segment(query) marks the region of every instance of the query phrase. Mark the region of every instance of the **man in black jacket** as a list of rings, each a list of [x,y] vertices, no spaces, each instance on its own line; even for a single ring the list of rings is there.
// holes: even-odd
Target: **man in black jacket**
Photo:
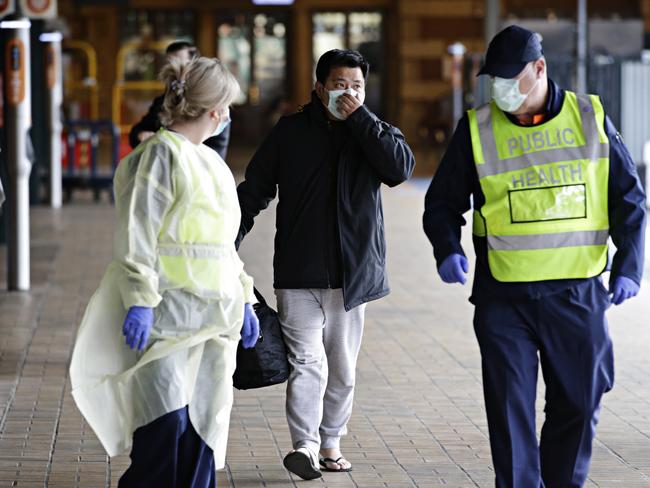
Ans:
[[[414,157],[401,132],[396,128],[380,120],[362,104],[369,65],[357,51],[332,50],[321,56],[316,69],[317,80],[311,101],[297,113],[280,119],[254,156],[247,169],[245,181],[238,188],[242,217],[238,244],[252,228],[254,219],[278,194],[274,264],[274,281],[280,318],[292,368],[287,391],[287,416],[294,450],[285,457],[285,467],[305,480],[321,477],[315,457],[320,450],[320,468],[329,471],[350,471],[351,465],[341,454],[340,443],[352,410],[356,363],[362,336],[365,303],[385,296],[389,292],[385,269],[385,239],[380,188],[382,183],[392,187],[409,179],[415,164]]]
[[[161,125],[159,115],[162,110],[164,98],[164,93],[154,99],[148,111],[138,123],[133,126],[129,134],[129,144],[133,150],[141,142],[147,139],[160,129]],[[196,47],[188,42],[182,41],[178,41],[170,44],[166,50],[167,59],[174,58],[180,59],[187,62],[200,55]],[[225,160],[230,136],[230,127],[229,125],[218,135],[207,139],[203,143],[215,151]]]

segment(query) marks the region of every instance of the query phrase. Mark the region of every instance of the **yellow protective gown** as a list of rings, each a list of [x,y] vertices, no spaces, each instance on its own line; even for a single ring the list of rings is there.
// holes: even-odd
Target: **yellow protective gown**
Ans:
[[[162,129],[120,163],[114,179],[115,202],[117,219],[113,259],[87,308],[78,332],[70,368],[73,396],[78,407],[110,456],[130,449],[133,431],[163,415],[188,405],[190,420],[196,431],[213,451],[217,469],[224,465],[232,397],[232,377],[246,302],[254,302],[253,281],[244,271],[234,245],[240,222],[240,213],[234,179],[224,161],[210,148],[192,143],[180,134]],[[122,334],[122,326],[127,310],[133,305],[154,307],[154,326],[146,348],[141,354],[129,349]]]

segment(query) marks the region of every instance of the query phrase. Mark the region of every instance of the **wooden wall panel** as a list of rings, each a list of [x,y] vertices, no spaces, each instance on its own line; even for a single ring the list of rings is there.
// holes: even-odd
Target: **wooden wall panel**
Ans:
[[[444,17],[448,18],[453,17],[458,17],[462,18],[471,17],[476,14],[478,1],[474,0],[406,0],[404,1],[399,1],[400,11],[400,15],[417,16],[427,16]]]
[[[644,19],[645,29],[646,32],[650,33],[650,0],[641,0],[641,13]]]
[[[99,112],[101,118],[111,118],[112,110],[112,88],[115,81],[116,56],[119,46],[119,12],[114,6],[89,6],[80,8],[79,16],[84,20],[84,32],[80,38],[87,41],[96,48],[98,59],[97,74],[99,89]]]
[[[400,92],[401,110],[399,124],[416,154],[419,175],[432,175],[436,168],[440,157],[441,146],[431,141],[433,130],[448,122],[447,131],[451,131],[450,103],[451,87],[447,49],[453,42],[462,42],[470,52],[484,51],[483,30],[484,0],[399,0],[399,11],[401,31],[399,48],[400,62]]]
[[[289,47],[288,56],[291,56],[292,62],[291,99],[292,105],[297,106],[309,101],[309,96],[313,87],[312,66],[312,23],[310,11],[306,8],[296,8],[293,13],[293,41]]]
[[[197,46],[202,55],[208,57],[215,57],[217,54],[217,22],[215,12],[214,10],[201,11],[198,16],[197,23],[198,32],[197,33]]]
[[[425,38],[470,38],[482,36],[483,30],[483,23],[484,21],[482,17],[470,17],[450,18],[437,16],[435,17],[422,17],[420,20],[422,33]]]

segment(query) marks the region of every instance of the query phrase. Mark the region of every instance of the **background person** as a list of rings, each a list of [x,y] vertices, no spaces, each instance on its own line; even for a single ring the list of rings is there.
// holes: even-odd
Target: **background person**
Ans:
[[[160,116],[163,109],[164,98],[164,94],[155,98],[147,112],[139,122],[133,126],[129,134],[129,143],[131,148],[135,149],[139,143],[151,137],[161,126]],[[166,50],[167,60],[177,59],[182,62],[187,62],[199,56],[198,49],[190,43],[183,41],[178,41],[169,45]],[[204,144],[216,151],[225,161],[230,137],[230,127],[229,125],[218,135],[210,137],[204,141]]]

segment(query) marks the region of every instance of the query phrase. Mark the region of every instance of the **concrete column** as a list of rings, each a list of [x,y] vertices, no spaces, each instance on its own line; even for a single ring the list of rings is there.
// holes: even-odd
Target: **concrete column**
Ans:
[[[499,29],[500,17],[500,0],[485,0],[484,34],[486,50],[490,41],[497,33]]]
[[[587,11],[587,0],[577,0],[577,42],[576,51],[577,55],[576,76],[576,89],[578,93],[587,93],[587,32],[588,28]]]
[[[30,289],[30,254],[29,179],[31,164],[27,156],[27,145],[28,131],[31,125],[30,40],[30,20],[21,16],[8,16],[0,24],[0,30],[3,34],[5,61],[3,69],[5,104],[6,157],[8,169],[7,210],[9,219],[8,248],[8,289],[25,291]]]
[[[452,70],[451,74],[453,95],[453,126],[455,128],[463,114],[463,86],[462,81],[464,56],[466,49],[464,45],[458,42],[448,46],[448,52],[452,57]]]
[[[61,112],[63,100],[62,73],[62,62],[61,47],[62,35],[58,32],[42,33],[38,39],[45,44],[44,49],[45,77],[46,75],[45,94],[46,120],[48,135],[48,155],[50,171],[49,192],[49,203],[52,208],[60,208],[62,204],[62,154],[61,139],[62,129]]]

